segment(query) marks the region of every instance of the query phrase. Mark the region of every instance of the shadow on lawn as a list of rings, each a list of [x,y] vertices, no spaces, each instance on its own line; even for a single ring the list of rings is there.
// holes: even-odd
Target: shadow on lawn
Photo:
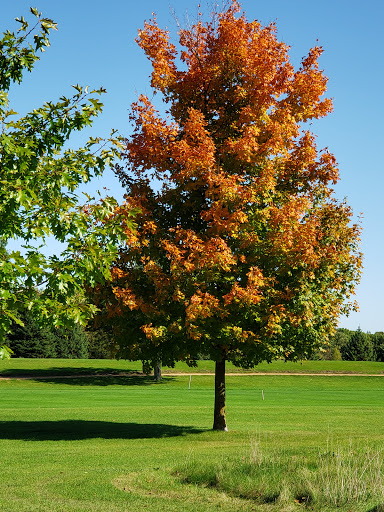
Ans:
[[[153,376],[149,376],[133,371],[128,370],[124,371],[108,368],[87,368],[83,367],[79,368],[67,367],[51,367],[53,368],[31,370],[9,369],[5,370],[0,373],[0,377],[15,379],[24,379],[35,380],[41,382],[82,386],[104,386],[115,385],[130,386],[137,385],[142,386],[160,383],[155,382]],[[165,383],[174,379],[168,376],[163,378],[161,382]]]
[[[78,420],[62,420],[60,421],[0,421],[0,439],[32,441],[43,441],[82,440],[95,438],[110,439],[130,439],[163,438],[181,436],[188,434],[197,434],[205,431],[189,426],[181,426],[162,424],[115,423],[115,422]]]

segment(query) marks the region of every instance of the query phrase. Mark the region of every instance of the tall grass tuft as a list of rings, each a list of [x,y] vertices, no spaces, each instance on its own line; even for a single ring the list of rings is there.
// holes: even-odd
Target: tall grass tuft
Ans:
[[[318,494],[321,489],[320,497],[324,502],[338,506],[347,503],[354,503],[367,502],[373,499],[384,501],[384,471],[383,450],[374,450],[369,447],[361,449],[354,449],[352,444],[347,448],[338,448],[318,456],[318,470],[309,475],[303,467],[302,480],[309,487],[313,481]]]
[[[384,512],[384,450],[367,447],[341,446],[334,448],[328,444],[326,450],[314,450],[299,454],[288,450],[264,450],[259,439],[252,439],[248,454],[240,459],[236,458],[223,460],[218,464],[189,460],[176,472],[185,483],[214,488],[231,496],[254,501],[259,504],[268,504],[275,505],[277,511],[291,510],[292,506],[299,505],[314,507],[318,510],[327,509],[349,510],[357,505],[371,507],[367,511]]]

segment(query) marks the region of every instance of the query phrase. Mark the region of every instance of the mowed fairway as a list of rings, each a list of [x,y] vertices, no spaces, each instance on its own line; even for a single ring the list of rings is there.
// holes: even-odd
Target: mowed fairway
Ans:
[[[198,482],[188,473],[205,466],[224,467],[228,462],[239,468],[257,458],[282,457],[309,460],[320,453],[328,454],[341,448],[356,451],[369,448],[376,458],[383,458],[384,438],[384,377],[290,376],[263,375],[227,376],[227,413],[229,433],[212,432],[213,387],[214,377],[210,375],[177,375],[165,377],[159,385],[149,378],[137,376],[85,376],[66,379],[50,376],[59,365],[62,374],[71,373],[72,360],[57,364],[53,359],[45,366],[45,379],[0,379],[0,510],[8,512],[125,511],[180,511],[184,512],[223,511],[333,510],[358,511],[379,511],[377,497],[362,503],[326,508],[300,501],[297,496],[260,502],[258,491],[253,498],[203,481]],[[101,374],[104,368],[110,369],[110,361],[93,361],[88,366]],[[16,371],[18,361],[1,362],[0,372]],[[127,370],[136,368],[130,363],[125,363]],[[28,365],[24,359],[24,373]]]

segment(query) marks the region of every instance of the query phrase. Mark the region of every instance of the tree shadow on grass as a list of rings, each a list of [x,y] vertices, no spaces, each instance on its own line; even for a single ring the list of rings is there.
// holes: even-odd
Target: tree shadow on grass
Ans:
[[[108,386],[112,385],[133,386],[143,386],[160,383],[155,381],[153,377],[138,373],[138,372],[129,370],[123,371],[110,368],[88,368],[82,367],[78,368],[68,367],[51,367],[43,370],[41,369],[32,370],[8,369],[1,372],[0,377],[15,379],[25,379],[57,384],[61,384],[83,386]],[[168,376],[162,378],[161,383],[166,383],[174,379]]]
[[[200,429],[190,426],[181,426],[164,424],[118,423],[114,422],[79,420],[61,420],[59,421],[0,421],[0,439],[32,441],[72,441],[99,438],[106,439],[131,439],[164,438],[180,436],[205,432],[205,430]]]

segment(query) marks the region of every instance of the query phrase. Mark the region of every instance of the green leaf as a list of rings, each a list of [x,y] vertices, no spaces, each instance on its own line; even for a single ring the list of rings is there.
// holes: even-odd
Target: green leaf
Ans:
[[[14,353],[10,348],[4,345],[0,346],[0,359],[10,359],[12,354]]]

